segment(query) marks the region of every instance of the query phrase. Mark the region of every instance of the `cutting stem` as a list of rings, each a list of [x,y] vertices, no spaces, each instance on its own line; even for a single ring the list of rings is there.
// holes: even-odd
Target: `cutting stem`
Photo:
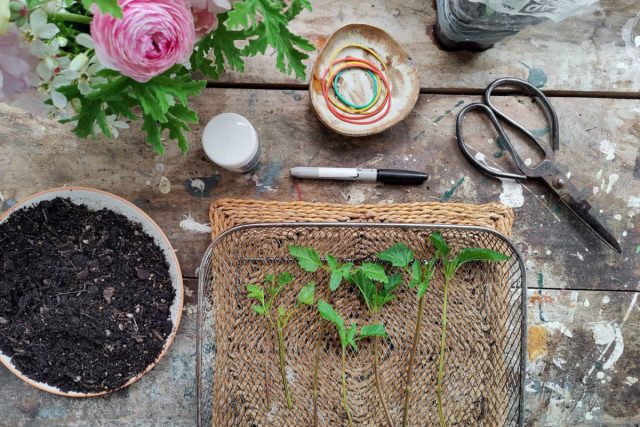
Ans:
[[[414,363],[418,345],[423,314],[424,294],[419,300],[418,307],[418,311],[415,331],[414,332],[413,341],[407,368],[407,373],[405,393],[403,417],[402,427],[407,427],[408,421],[409,404],[412,384],[413,377],[412,376]]]
[[[279,360],[280,368],[283,384],[283,388],[288,408],[292,410],[292,401],[290,393],[289,385],[286,374],[285,363],[285,352],[284,337],[282,327],[277,327],[278,342]]]
[[[438,412],[439,419],[441,427],[446,427],[446,422],[443,409],[442,395],[443,393],[443,380],[445,356],[446,336],[447,314],[449,280],[445,280],[444,289],[443,307],[442,311],[441,328],[441,341],[438,372],[436,389],[436,393]]]
[[[348,421],[348,425],[351,427],[353,426],[353,422],[350,410],[348,403],[347,386],[346,381],[346,347],[342,345],[342,400],[343,406],[347,416]]]

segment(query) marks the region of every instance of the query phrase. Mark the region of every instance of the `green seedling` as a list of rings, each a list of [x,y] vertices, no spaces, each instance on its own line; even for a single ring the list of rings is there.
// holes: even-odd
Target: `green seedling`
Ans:
[[[436,249],[436,255],[439,259],[443,267],[444,281],[444,291],[441,326],[441,336],[438,374],[436,388],[436,395],[439,419],[441,427],[446,427],[446,422],[444,414],[442,399],[446,338],[447,312],[448,297],[449,285],[455,275],[462,265],[473,262],[503,262],[509,259],[509,257],[501,253],[492,250],[479,248],[467,248],[463,249],[454,257],[450,257],[451,250],[445,240],[440,233],[433,233],[430,237],[432,243]]]
[[[341,361],[342,403],[348,422],[348,426],[353,426],[353,421],[350,409],[348,403],[348,398],[346,378],[346,351],[350,345],[354,351],[358,350],[358,342],[363,339],[369,337],[386,337],[387,335],[383,324],[372,324],[361,327],[359,331],[356,324],[352,322],[347,329],[344,319],[333,309],[332,305],[322,300],[319,300],[317,306],[321,317],[335,326],[339,336],[341,345]]]
[[[289,385],[286,374],[286,354],[284,336],[284,330],[293,316],[304,306],[310,306],[314,305],[315,290],[315,282],[308,282],[299,292],[295,306],[289,309],[279,305],[275,313],[273,309],[277,298],[281,291],[294,280],[293,276],[287,272],[283,272],[277,276],[271,275],[265,276],[265,287],[253,283],[247,285],[248,298],[257,300],[258,304],[252,305],[252,308],[256,313],[265,317],[270,328],[276,330],[278,342],[278,347],[279,365],[282,378],[283,388],[287,405],[291,409],[293,405]],[[268,384],[267,386],[267,396],[268,394]],[[270,406],[268,401],[267,405]]]
[[[437,259],[434,258],[425,263],[421,263],[419,260],[415,259],[412,251],[405,244],[399,243],[389,249],[379,254],[378,259],[388,262],[394,267],[399,268],[407,272],[411,277],[408,287],[411,289],[415,289],[418,300],[418,310],[415,330],[414,332],[411,350],[407,368],[402,426],[406,427],[408,420],[408,413],[410,396],[411,392],[413,368],[420,335],[421,323],[422,323],[424,299],[430,283],[435,271],[435,267]]]
[[[325,254],[326,263],[323,263],[318,252],[312,248],[292,245],[288,248],[290,253],[296,260],[301,269],[307,272],[314,273],[319,270],[324,271],[330,274],[329,289],[332,292],[338,289],[343,281],[349,279],[353,267],[353,263],[340,263],[330,254]],[[313,411],[314,427],[318,427],[318,379],[321,356],[322,343],[325,331],[325,326],[323,321],[320,326],[316,347],[313,383]]]

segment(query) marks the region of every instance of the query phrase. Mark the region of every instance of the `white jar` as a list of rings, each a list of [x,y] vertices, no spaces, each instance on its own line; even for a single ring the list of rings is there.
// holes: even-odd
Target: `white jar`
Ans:
[[[221,167],[234,172],[241,173],[249,172],[259,164],[261,153],[261,148],[257,134],[251,123],[244,117],[235,113],[223,113],[212,118],[205,127],[202,137],[202,142],[205,153],[209,159]]]

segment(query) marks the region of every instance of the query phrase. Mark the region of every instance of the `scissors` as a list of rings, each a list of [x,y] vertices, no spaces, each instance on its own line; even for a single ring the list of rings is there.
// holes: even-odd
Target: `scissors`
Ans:
[[[619,243],[601,222],[594,215],[593,209],[584,196],[588,192],[578,190],[570,181],[567,174],[569,169],[564,165],[555,161],[555,153],[559,148],[559,126],[557,114],[549,99],[536,87],[523,80],[512,78],[502,78],[495,81],[488,86],[484,93],[483,102],[470,104],[463,108],[457,117],[456,126],[457,141],[467,160],[487,175],[496,178],[504,178],[522,181],[531,180],[542,180],[578,218],[597,236],[606,244],[616,251],[622,253]],[[491,167],[473,155],[464,141],[462,130],[465,116],[471,111],[477,111],[487,115],[504,144],[504,148],[509,154],[519,173],[511,173]],[[516,121],[504,114],[493,105],[491,97],[495,89],[504,86],[515,87],[522,90],[525,94],[536,98],[549,121],[551,134],[551,145],[536,137]],[[507,124],[523,135],[525,140],[537,146],[544,154],[544,158],[536,165],[528,166],[522,159],[507,136],[501,121]]]

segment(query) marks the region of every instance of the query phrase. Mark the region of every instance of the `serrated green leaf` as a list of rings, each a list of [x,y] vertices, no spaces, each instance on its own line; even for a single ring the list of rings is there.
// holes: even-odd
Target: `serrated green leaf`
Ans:
[[[317,251],[311,248],[294,245],[290,245],[288,249],[290,254],[295,258],[299,265],[302,269],[308,272],[314,272],[318,270],[318,268],[322,267],[322,262],[319,255]]]
[[[368,308],[371,310],[374,308],[373,297],[376,293],[376,287],[372,280],[367,277],[359,268],[352,276],[351,274],[351,279],[358,289],[363,297]]]
[[[340,266],[340,265],[338,261],[331,255],[327,253],[325,256],[326,261],[331,271],[339,270]]]
[[[456,258],[457,264],[460,265],[470,262],[485,261],[502,262],[508,260],[509,257],[499,252],[488,249],[478,248],[466,248],[462,249]]]
[[[343,277],[342,272],[338,270],[339,271],[333,271],[330,276],[329,285],[331,293],[332,292],[336,291],[339,287],[342,281]]]
[[[422,268],[420,264],[419,260],[414,260],[411,267],[411,278],[409,284],[409,288],[413,289],[414,288],[420,284],[422,280]]]
[[[372,337],[376,336],[381,337],[386,337],[387,335],[384,324],[369,324],[371,325],[366,325],[361,328],[360,334],[360,338]]]
[[[346,330],[343,318],[337,313],[331,305],[323,300],[319,300],[317,304],[318,310],[322,318],[332,323],[336,328],[339,334],[342,346],[346,348],[347,342],[347,337]]]
[[[266,311],[264,307],[259,305],[252,305],[252,309],[258,314],[265,315],[266,313]]]
[[[82,4],[86,10],[90,10],[94,3],[103,14],[109,14],[116,18],[123,18],[121,6],[120,8],[117,0],[82,0]]]
[[[227,28],[228,12],[217,15],[218,23],[216,30],[206,35],[199,41],[191,58],[192,68],[198,70],[211,79],[217,80],[224,71],[226,63],[234,70],[244,72],[244,61],[242,57],[242,49],[236,46],[236,42],[242,41],[255,36],[251,31],[232,31]],[[214,62],[209,58],[210,52],[215,55]]]
[[[377,257],[379,260],[388,262],[392,264],[392,266],[397,267],[403,268],[407,267],[413,258],[413,252],[405,245],[401,243],[398,243],[390,248],[378,254]]]
[[[430,285],[430,283],[434,275],[436,269],[436,265],[437,259],[432,257],[425,266],[423,271],[423,275],[422,279],[418,285],[417,297],[422,298],[426,293]]]
[[[277,281],[279,286],[282,287],[293,282],[294,278],[289,272],[282,272],[282,273],[278,275]]]
[[[389,279],[387,283],[385,283],[383,288],[384,294],[388,295],[394,291],[401,285],[402,281],[402,276],[398,273],[394,273]]]
[[[151,145],[154,152],[160,155],[164,155],[164,147],[161,140],[161,129],[158,125],[157,121],[150,116],[145,114],[143,117],[143,123],[142,128],[147,134],[147,142]]]
[[[445,258],[449,255],[450,249],[448,245],[440,232],[435,232],[430,235],[430,240],[436,250],[436,256],[441,258]]]
[[[282,318],[286,317],[286,310],[283,306],[279,306],[278,309],[278,316]]]
[[[265,303],[265,296],[264,289],[261,287],[255,284],[248,284],[246,287],[249,299],[250,298],[254,298],[261,302],[262,305],[266,304]]]
[[[389,279],[382,265],[374,263],[364,263],[357,269],[368,278],[375,281],[383,283],[387,283]]]
[[[302,288],[299,293],[297,301],[301,304],[308,305],[314,305],[315,290],[316,286],[315,282],[310,282]]]

